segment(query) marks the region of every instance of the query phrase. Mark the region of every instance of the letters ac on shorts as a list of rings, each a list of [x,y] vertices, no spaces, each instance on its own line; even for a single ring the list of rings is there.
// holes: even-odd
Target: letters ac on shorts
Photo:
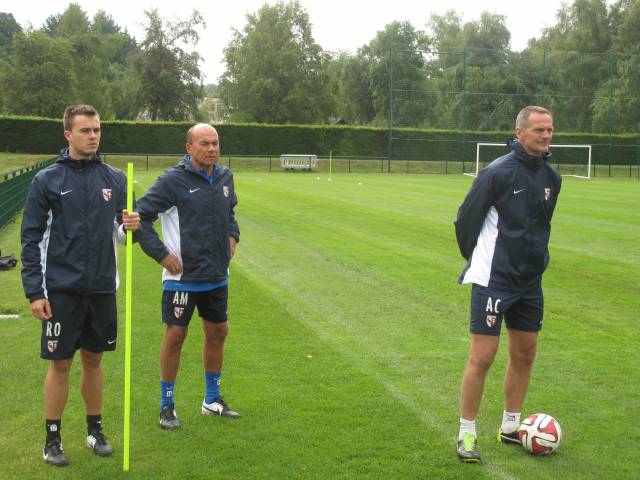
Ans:
[[[507,328],[524,331],[535,332],[540,330],[542,326],[544,301],[542,289],[539,284],[522,292],[507,292],[474,284],[472,288],[471,301],[471,307],[470,330],[472,334],[500,335],[502,323],[504,318]]]

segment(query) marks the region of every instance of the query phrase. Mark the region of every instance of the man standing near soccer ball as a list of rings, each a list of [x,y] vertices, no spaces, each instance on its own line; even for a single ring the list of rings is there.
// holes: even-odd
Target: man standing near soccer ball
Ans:
[[[169,430],[180,428],[180,423],[175,408],[175,385],[182,347],[186,338],[190,321],[196,306],[203,321],[204,337],[203,354],[205,391],[201,414],[238,418],[240,414],[230,409],[220,393],[220,384],[225,340],[228,332],[227,311],[229,261],[233,257],[240,232],[233,212],[237,203],[232,172],[225,166],[219,164],[220,146],[217,130],[207,124],[198,124],[189,129],[186,136],[186,155],[180,163],[163,174],[138,202],[136,208],[142,219],[139,241],[144,251],[163,266],[162,319],[166,326],[160,354],[160,427]],[[160,215],[164,241],[159,238],[152,225]]]
[[[69,375],[76,350],[80,350],[81,369],[80,386],[87,414],[87,446],[100,456],[111,456],[114,450],[102,432],[103,372],[101,364],[103,352],[115,350],[117,333],[115,292],[118,284],[115,241],[125,242],[124,229],[137,230],[140,222],[138,214],[126,212],[126,179],[122,172],[104,163],[97,151],[101,137],[100,118],[94,107],[87,105],[72,105],[64,111],[64,135],[69,144],[52,165],[34,176],[27,198],[22,223],[22,278],[25,293],[31,304],[32,314],[42,322],[41,357],[50,361],[44,387],[46,438],[43,457],[48,464],[63,466],[68,463],[61,441],[61,420],[69,392]]]
[[[504,318],[508,333],[509,355],[504,381],[504,413],[497,439],[506,444],[519,444],[518,427],[536,353],[537,337],[543,321],[543,297],[541,279],[549,261],[548,244],[552,217],[561,187],[561,176],[548,162],[553,130],[552,114],[544,107],[528,106],[521,110],[516,118],[515,139],[511,144],[509,153],[495,160],[485,169],[480,171],[458,212],[455,222],[456,235],[461,254],[468,262],[459,279],[460,283],[472,285],[470,330],[471,334],[471,347],[461,387],[460,424],[456,453],[463,462],[479,462],[481,458],[477,446],[476,419],[482,396],[485,379],[498,349],[501,326]]]

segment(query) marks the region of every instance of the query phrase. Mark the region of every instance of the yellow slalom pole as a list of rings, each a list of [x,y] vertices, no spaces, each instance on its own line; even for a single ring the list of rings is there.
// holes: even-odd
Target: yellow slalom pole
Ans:
[[[332,150],[330,150],[329,159],[329,179],[333,178],[332,177]]]
[[[132,297],[132,269],[133,243],[132,232],[127,229],[126,250],[126,279],[125,302],[125,351],[124,418],[124,436],[123,471],[129,472],[130,428],[130,396],[131,374],[131,327]],[[127,212],[133,212],[133,163],[129,162],[127,173]]]

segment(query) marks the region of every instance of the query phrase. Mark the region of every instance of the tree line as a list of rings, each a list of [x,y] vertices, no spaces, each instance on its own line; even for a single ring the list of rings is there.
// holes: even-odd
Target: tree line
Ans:
[[[189,19],[170,21],[163,19],[155,9],[145,12],[145,38],[140,42],[119,26],[109,14],[101,10],[90,20],[79,4],[71,3],[63,13],[49,16],[39,29],[22,29],[11,13],[0,13],[0,112],[19,115],[33,115],[55,118],[60,116],[65,106],[73,103],[80,102],[94,105],[105,119],[135,119],[141,116],[153,120],[178,120],[192,118],[197,114],[199,100],[204,96],[203,79],[199,66],[201,58],[193,49],[199,40],[198,29],[205,25],[201,16],[196,10]]]
[[[224,52],[225,70],[216,86],[204,86],[197,46],[205,21],[196,10],[185,20],[165,20],[155,10],[145,11],[145,38],[139,42],[102,10],[91,20],[78,4],[71,3],[63,13],[50,16],[42,27],[23,29],[9,13],[0,13],[0,113],[58,117],[64,105],[77,101],[94,104],[107,119],[187,120],[203,118],[202,98],[207,94],[221,97],[225,121],[272,123],[325,123],[338,120],[355,125],[493,130],[512,129],[515,112],[524,104],[537,102],[551,108],[563,131],[638,132],[640,120],[640,0],[621,0],[608,6],[605,0],[579,0],[561,5],[554,25],[545,29],[520,52],[512,50],[504,16],[483,12],[478,20],[464,22],[455,11],[430,16],[421,30],[406,21],[393,21],[354,53],[324,51],[313,38],[309,16],[297,0],[266,4],[247,16],[243,29],[236,29]]]

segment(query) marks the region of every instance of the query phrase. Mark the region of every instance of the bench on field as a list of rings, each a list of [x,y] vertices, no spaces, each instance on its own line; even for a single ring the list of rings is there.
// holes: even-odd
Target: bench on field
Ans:
[[[317,155],[303,154],[282,154],[280,157],[281,167],[286,170],[310,170],[314,169],[317,165]]]

